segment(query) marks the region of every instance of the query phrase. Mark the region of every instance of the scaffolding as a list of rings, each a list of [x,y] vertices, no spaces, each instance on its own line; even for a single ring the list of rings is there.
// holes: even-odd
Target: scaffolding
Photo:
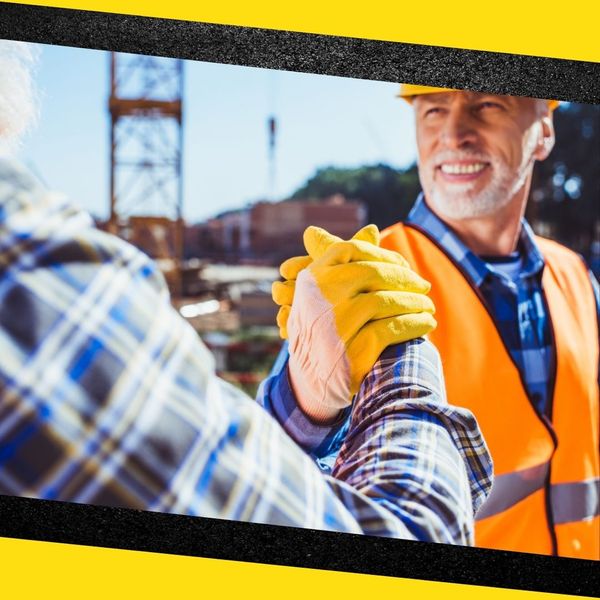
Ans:
[[[183,61],[174,59],[114,53],[110,54],[110,86],[109,109],[111,119],[110,138],[110,208],[109,228],[111,232],[131,242],[156,260],[165,276],[173,295],[181,296],[183,244],[182,194],[182,171],[183,129],[182,125]]]

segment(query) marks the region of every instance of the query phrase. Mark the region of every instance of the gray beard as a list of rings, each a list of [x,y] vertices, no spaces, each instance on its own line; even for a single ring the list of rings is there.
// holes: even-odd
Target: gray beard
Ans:
[[[463,220],[490,216],[510,204],[513,198],[523,187],[531,170],[534,160],[530,153],[530,158],[522,164],[516,173],[508,167],[501,161],[490,160],[485,156],[486,162],[490,162],[492,171],[492,179],[484,189],[476,193],[471,190],[473,186],[469,183],[462,185],[454,183],[455,191],[443,193],[433,181],[428,191],[423,184],[426,197],[432,208],[439,214],[454,220]],[[429,172],[434,172],[434,161],[428,164]]]
[[[458,189],[453,193],[443,194],[435,183],[430,193],[427,197],[432,206],[438,213],[455,220],[459,220],[489,216],[507,206],[517,192],[521,189],[525,182],[526,176],[522,175],[514,180],[508,180],[497,178],[490,182],[486,188],[475,194],[469,191],[469,185],[461,186],[462,190]]]

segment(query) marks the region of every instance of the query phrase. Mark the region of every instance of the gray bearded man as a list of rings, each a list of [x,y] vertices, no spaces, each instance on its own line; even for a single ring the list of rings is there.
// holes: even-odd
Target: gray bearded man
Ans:
[[[496,480],[490,497],[477,515],[476,544],[485,547],[593,559],[600,559],[598,352],[598,285],[580,257],[558,243],[535,236],[523,218],[535,161],[546,159],[554,145],[553,111],[558,102],[403,84],[400,95],[414,107],[420,178],[423,190],[407,220],[383,231],[380,247],[400,253],[416,271],[432,284],[431,294],[439,327],[428,336],[442,355],[449,403],[471,409],[478,420],[493,457]],[[283,335],[289,338],[289,366],[283,354],[271,376],[264,384],[258,401],[273,408],[282,424],[326,471],[336,458],[351,411],[338,402],[333,411],[317,388],[306,390],[312,367],[297,342],[302,332],[286,323],[297,321],[303,310],[301,287],[313,256],[286,262],[281,274],[288,280],[274,287],[274,300],[281,305],[280,318]],[[399,373],[395,383],[401,385],[404,376]],[[340,303],[345,289],[339,286]]]

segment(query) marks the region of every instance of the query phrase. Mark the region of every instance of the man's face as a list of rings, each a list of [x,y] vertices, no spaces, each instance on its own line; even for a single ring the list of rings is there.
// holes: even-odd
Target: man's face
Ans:
[[[440,215],[453,219],[467,219],[492,215],[511,201],[516,194],[523,190],[530,177],[534,161],[545,158],[552,147],[553,139],[552,125],[544,101],[508,96],[499,96],[470,92],[443,92],[418,96],[414,100],[419,161],[419,174],[425,195],[432,208]]]

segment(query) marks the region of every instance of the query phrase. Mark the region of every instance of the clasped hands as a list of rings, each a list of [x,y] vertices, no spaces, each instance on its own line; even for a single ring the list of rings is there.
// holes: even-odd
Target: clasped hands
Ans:
[[[272,284],[273,299],[280,307],[277,319],[281,337],[289,341],[289,357],[288,370],[291,384],[300,407],[314,421],[322,423],[335,419],[341,409],[349,405],[366,375],[386,347],[425,335],[436,327],[433,302],[427,295],[431,285],[414,272],[400,254],[379,247],[379,231],[375,225],[368,225],[346,242],[318,227],[309,227],[304,234],[304,244],[309,256],[294,257],[284,262],[279,269],[285,281]]]

